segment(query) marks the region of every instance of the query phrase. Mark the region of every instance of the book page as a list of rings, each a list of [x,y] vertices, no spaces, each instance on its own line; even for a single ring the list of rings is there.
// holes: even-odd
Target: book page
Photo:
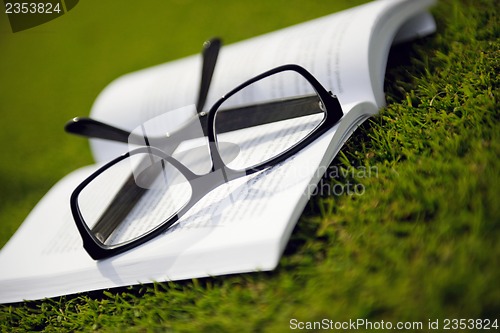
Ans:
[[[219,98],[239,84],[265,71],[284,64],[297,64],[307,69],[329,90],[336,94],[342,104],[370,102],[380,107],[384,106],[383,81],[389,46],[396,35],[400,26],[410,18],[417,17],[404,29],[406,38],[415,30],[422,34],[432,31],[432,23],[427,16],[420,14],[434,1],[380,0],[230,45],[222,46],[206,104],[207,109]],[[196,102],[201,70],[201,55],[189,57],[126,75],[112,82],[98,98],[90,115],[99,120],[130,130],[145,121],[158,115]],[[126,151],[126,147],[122,144],[95,139],[90,142],[96,161],[109,160]],[[287,82],[282,88],[292,87],[295,82]]]

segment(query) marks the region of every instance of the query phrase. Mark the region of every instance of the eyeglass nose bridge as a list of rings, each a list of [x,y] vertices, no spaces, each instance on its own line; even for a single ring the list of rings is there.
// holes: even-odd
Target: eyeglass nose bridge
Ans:
[[[192,202],[197,202],[207,195],[206,194],[210,192],[214,189],[226,182],[225,179],[223,169],[219,169],[214,171],[198,177],[190,181],[192,188],[192,199],[191,197]]]
[[[201,176],[211,172],[217,169],[224,168],[224,164],[215,162],[214,164],[210,155],[210,151],[206,143],[205,144],[172,154],[172,157],[184,165],[188,169],[195,174]],[[146,159],[145,164],[143,163],[142,167],[133,169],[134,177],[137,185],[144,188],[149,188],[150,184],[147,179],[153,179],[160,175],[160,173],[164,172],[164,166],[162,166],[162,158],[151,152],[149,159]],[[216,160],[220,159],[231,162],[237,157],[241,149],[237,144],[228,142],[219,142],[217,149],[218,154]]]
[[[240,151],[240,147],[233,143],[221,142],[217,143],[210,140],[207,144],[210,157],[208,159],[211,163],[211,170],[202,174],[197,174],[189,166],[185,164],[175,156],[169,156],[159,149],[153,148],[155,156],[163,158],[169,163],[178,169],[184,175],[185,179],[189,182],[192,189],[192,196],[188,205],[179,212],[180,216],[191,207],[213,190],[218,187],[235,179],[243,177],[247,174],[245,171],[239,171],[230,169],[224,164],[222,156],[226,155],[234,159]],[[185,156],[195,153],[196,149],[190,150],[184,152]],[[149,150],[147,146],[139,149],[145,151]]]

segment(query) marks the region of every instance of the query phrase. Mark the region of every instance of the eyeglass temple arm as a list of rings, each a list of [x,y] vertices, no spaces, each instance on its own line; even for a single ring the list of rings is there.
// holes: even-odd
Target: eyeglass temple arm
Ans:
[[[65,127],[65,131],[72,134],[79,135],[91,138],[96,138],[120,142],[127,143],[130,135],[130,132],[99,121],[95,120],[91,118],[81,117],[75,117],[66,123]]]
[[[316,114],[325,111],[323,104],[315,93],[307,96],[291,97],[269,102],[252,104],[231,108],[218,110],[217,117],[217,132],[222,133],[250,127],[257,126],[288,119]],[[342,112],[340,106],[338,111]],[[332,96],[331,98],[337,99]]]
[[[134,177],[130,176],[122,186],[119,192],[119,195],[116,195],[111,203],[100,217],[96,224],[91,229],[92,233],[103,243],[110,237],[115,229],[122,223],[125,218],[131,211],[144,194],[145,194],[146,190],[136,185]]]
[[[222,43],[219,38],[212,38],[204,43],[202,53],[202,70],[201,74],[200,87],[198,95],[198,99],[196,105],[198,112],[202,112],[205,105],[209,89],[211,83],[217,60],[218,56]]]
[[[105,123],[90,118],[82,117],[76,117],[69,121],[65,126],[65,130],[69,133],[80,135],[91,138],[97,138],[125,143],[134,142],[139,142],[143,140],[143,137]],[[188,126],[193,126],[198,117],[194,117],[189,123],[172,133],[169,139],[171,139],[173,134],[177,134],[177,136],[186,130]],[[203,117],[199,120],[202,121],[202,127],[205,132],[206,125],[206,117]],[[191,137],[182,139],[191,139]],[[152,138],[156,140],[161,138]]]
[[[82,117],[76,117],[69,121],[65,126],[65,131],[69,133],[92,138],[97,138],[127,143],[129,139],[130,132],[98,121],[90,118]],[[203,43],[202,58],[202,68],[200,86],[198,96],[197,104],[196,104],[198,112],[201,112],[205,104],[213,74],[222,42],[219,38],[213,38]],[[206,127],[207,126],[203,126],[204,132]]]

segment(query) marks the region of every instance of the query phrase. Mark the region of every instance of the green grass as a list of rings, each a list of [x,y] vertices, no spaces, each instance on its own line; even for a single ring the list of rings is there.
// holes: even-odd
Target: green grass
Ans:
[[[500,63],[499,22],[494,0],[472,1],[442,0],[433,10],[438,23],[438,33],[428,38],[396,49],[387,74],[388,105],[379,115],[363,125],[332,163],[331,170],[367,167],[377,171],[367,177],[351,176],[322,179],[322,185],[355,183],[365,190],[363,195],[318,195],[311,199],[300,220],[278,268],[274,272],[246,274],[101,291],[41,301],[0,306],[0,327],[5,331],[43,330],[124,331],[287,331],[291,317],[303,321],[330,319],[337,321],[365,318],[375,321],[423,321],[450,318],[500,318],[499,223],[500,120],[498,100]],[[37,201],[62,176],[81,165],[92,163],[85,141],[65,136],[61,128],[66,120],[76,115],[86,115],[98,91],[118,75],[199,51],[199,42],[214,34],[232,42],[351,6],[352,1],[330,2],[221,2],[216,5],[176,1],[159,9],[141,12],[125,6],[118,12],[129,20],[122,22],[112,14],[111,4],[100,4],[103,12],[94,12],[89,2],[81,3],[72,11],[58,20],[23,33],[11,34],[5,22],[0,20],[0,98],[2,154],[0,165],[0,245],[5,243]]]

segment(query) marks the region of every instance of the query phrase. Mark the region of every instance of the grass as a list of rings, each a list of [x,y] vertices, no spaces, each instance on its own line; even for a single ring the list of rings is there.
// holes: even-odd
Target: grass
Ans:
[[[393,50],[386,85],[388,105],[379,115],[363,125],[334,161],[322,185],[357,183],[364,195],[317,195],[311,199],[300,220],[277,270],[270,272],[121,288],[39,301],[0,306],[0,326],[3,331],[64,330],[93,331],[287,331],[292,318],[302,321],[329,319],[336,321],[363,318],[373,321],[420,321],[427,325],[429,319],[477,318],[500,319],[500,273],[497,262],[500,255],[499,169],[500,141],[498,101],[500,62],[499,24],[494,0],[468,1],[442,0],[433,10],[438,23],[438,32],[434,36]],[[155,13],[123,12],[133,18],[127,24],[105,19],[106,15],[92,15],[88,3],[81,4],[64,17],[28,32],[12,36],[5,24],[0,26],[1,72],[0,91],[2,154],[5,158],[0,164],[0,245],[5,243],[32,207],[59,178],[79,166],[91,163],[91,157],[83,140],[68,138],[60,130],[63,123],[72,116],[87,114],[93,100],[105,84],[120,74],[199,51],[195,42],[217,34],[232,42],[346,7],[352,2],[346,1],[333,5],[326,2],[302,3],[298,1],[275,3],[253,1],[248,3],[195,4],[188,13],[186,2],[175,2],[163,9],[172,16],[155,26]],[[339,169],[363,168],[377,170],[369,176],[335,173]],[[179,32],[162,38],[158,30]],[[63,34],[50,29],[66,29]],[[128,37],[115,39],[117,33]]]

